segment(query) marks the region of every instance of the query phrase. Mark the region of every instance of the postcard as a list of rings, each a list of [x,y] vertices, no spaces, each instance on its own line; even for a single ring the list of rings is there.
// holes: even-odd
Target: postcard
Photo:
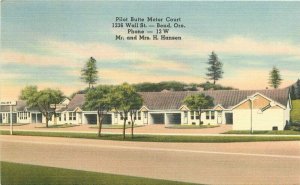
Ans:
[[[68,184],[72,185],[121,184],[300,184],[300,49],[300,2],[220,1],[81,1],[1,0],[0,102],[1,185],[22,184]]]

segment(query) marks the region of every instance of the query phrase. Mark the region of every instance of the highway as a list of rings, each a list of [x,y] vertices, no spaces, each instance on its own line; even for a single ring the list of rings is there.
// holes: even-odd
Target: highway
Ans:
[[[1,160],[5,161],[56,167],[109,173],[171,180],[208,184],[300,184],[300,141],[233,143],[159,143],[110,141],[67,138],[42,137],[22,136],[14,136],[0,135],[1,149]]]

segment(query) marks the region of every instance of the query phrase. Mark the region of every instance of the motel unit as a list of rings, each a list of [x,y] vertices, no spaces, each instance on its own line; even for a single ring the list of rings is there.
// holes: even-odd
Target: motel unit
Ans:
[[[198,111],[191,110],[182,102],[186,97],[193,94],[202,93],[214,99],[214,106],[204,110],[201,115],[201,124],[208,125],[228,124],[232,125],[233,130],[265,130],[283,130],[285,126],[289,123],[290,119],[291,102],[289,94],[289,88],[283,89],[261,90],[226,90],[204,91],[174,91],[152,92],[139,92],[143,100],[143,105],[134,117],[136,125],[162,124],[167,125],[200,125],[200,120]],[[98,120],[97,111],[88,111],[84,109],[85,98],[85,94],[77,94],[70,100],[66,99],[57,106],[56,111],[57,119],[52,118],[49,123],[52,124],[97,124]],[[13,122],[18,123],[34,123],[45,122],[44,116],[36,109],[26,107],[25,101],[18,101],[13,111]],[[130,116],[119,112],[111,111],[104,115],[103,124],[119,125],[123,124],[124,118],[128,117],[126,125],[131,123]],[[9,107],[2,106],[0,109],[0,123],[9,123]]]

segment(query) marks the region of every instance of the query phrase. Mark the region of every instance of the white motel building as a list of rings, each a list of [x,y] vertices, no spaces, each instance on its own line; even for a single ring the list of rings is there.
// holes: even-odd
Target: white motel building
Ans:
[[[233,130],[250,130],[252,125],[253,130],[283,130],[285,125],[289,123],[290,119],[291,102],[289,94],[289,88],[284,89],[264,90],[226,90],[204,91],[174,91],[152,92],[139,92],[143,100],[143,105],[137,113],[135,117],[135,124],[140,125],[159,124],[172,125],[170,124],[193,125],[199,125],[199,116],[198,112],[191,111],[183,102],[184,98],[192,94],[202,93],[214,98],[214,106],[204,110],[201,116],[201,120],[205,125],[228,124],[232,125]],[[85,94],[76,94],[71,100],[66,99],[57,106],[57,118],[55,122],[53,117],[49,124],[97,124],[98,119],[96,110],[92,111],[87,111],[83,109],[85,98]],[[13,107],[12,119],[13,123],[45,123],[45,118],[37,109],[27,107],[25,101],[17,101],[17,105]],[[121,113],[115,112],[109,112],[104,116],[103,124],[110,124],[115,125],[122,124],[125,116]],[[10,107],[1,105],[0,108],[0,124],[10,123]],[[131,122],[128,114],[128,125]]]

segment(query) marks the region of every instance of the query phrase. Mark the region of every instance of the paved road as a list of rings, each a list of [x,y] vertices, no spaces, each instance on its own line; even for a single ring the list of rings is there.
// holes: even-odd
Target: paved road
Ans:
[[[1,148],[1,160],[6,161],[75,169],[146,177],[210,184],[300,184],[300,141],[282,142],[237,143],[155,143],[106,141],[82,139],[39,137],[17,136],[0,136]]]

